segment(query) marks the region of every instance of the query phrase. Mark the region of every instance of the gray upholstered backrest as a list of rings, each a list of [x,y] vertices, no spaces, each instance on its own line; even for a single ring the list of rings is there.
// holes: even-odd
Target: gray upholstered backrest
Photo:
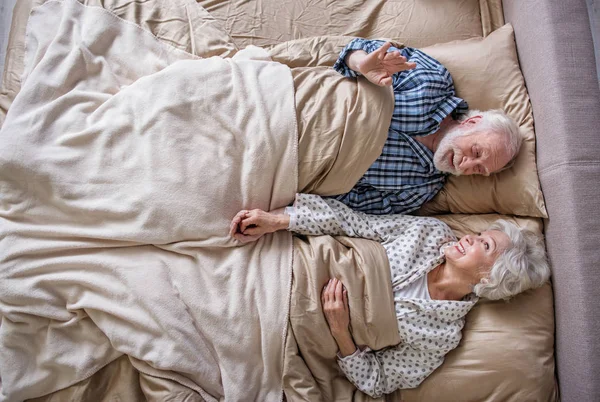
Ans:
[[[557,368],[562,402],[600,401],[600,95],[589,19],[585,0],[503,0],[505,19],[514,25],[519,58],[533,107],[537,139],[537,155],[539,174],[549,216],[545,224],[548,251],[553,269],[553,284],[555,295]]]

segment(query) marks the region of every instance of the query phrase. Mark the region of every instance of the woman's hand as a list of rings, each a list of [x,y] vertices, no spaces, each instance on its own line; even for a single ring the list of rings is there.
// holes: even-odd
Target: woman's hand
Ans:
[[[369,54],[363,51],[354,51],[348,56],[347,65],[352,69],[359,72],[371,82],[380,86],[388,86],[392,84],[392,77],[395,73],[415,68],[417,63],[410,62],[397,51],[387,52],[391,46],[391,42],[387,42],[378,49]]]
[[[350,319],[347,291],[343,286],[342,282],[333,277],[324,288],[322,292],[322,300],[323,311],[333,337],[338,345],[342,357],[350,355],[357,351],[349,329]]]
[[[230,236],[244,243],[252,242],[257,240],[265,234],[288,228],[289,222],[289,216],[278,211],[274,212],[268,212],[258,209],[253,210],[243,210],[237,213],[230,225]]]

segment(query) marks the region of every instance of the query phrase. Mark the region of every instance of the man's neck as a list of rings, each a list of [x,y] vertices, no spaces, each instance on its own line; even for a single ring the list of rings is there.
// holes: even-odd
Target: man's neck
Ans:
[[[455,127],[460,123],[452,118],[449,114],[440,124],[439,129],[435,133],[425,136],[421,136],[415,137],[416,140],[427,147],[430,150],[435,153],[438,147],[441,140],[449,131]]]

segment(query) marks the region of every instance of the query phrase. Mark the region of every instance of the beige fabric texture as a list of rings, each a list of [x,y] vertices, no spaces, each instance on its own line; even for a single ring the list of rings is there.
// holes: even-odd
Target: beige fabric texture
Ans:
[[[421,49],[445,65],[453,77],[457,94],[468,102],[471,109],[487,110],[494,109],[502,109],[519,124],[524,143],[513,167],[488,177],[480,176],[451,176],[444,187],[431,202],[423,206],[422,213],[426,214],[451,212],[456,213],[496,213],[536,217],[547,217],[544,201],[539,182],[537,173],[532,110],[522,74],[519,68],[512,28],[508,23],[485,38],[472,39],[441,44]]]
[[[502,0],[479,0],[480,7],[480,11],[481,15],[483,36],[488,36],[489,34],[503,26],[505,24],[503,11]]]
[[[119,17],[139,25],[162,41],[187,52],[205,57],[219,55],[225,57],[234,55],[237,49],[226,33],[220,29],[218,22],[204,9],[195,5],[193,1],[183,0],[171,0],[167,2],[159,0],[148,0],[141,2],[130,0],[79,0],[85,4],[91,6],[99,6],[109,10]],[[3,121],[9,106],[19,90],[24,67],[25,31],[30,11],[33,7],[43,4],[46,0],[19,0],[15,4],[7,51],[0,95],[0,126]]]
[[[481,37],[483,33],[482,18],[488,18],[488,13],[481,15],[481,0],[432,0],[376,1],[352,0],[320,1],[300,0],[269,0],[247,1],[215,0],[198,0],[200,4],[216,19],[231,37],[236,45],[241,48],[251,44],[264,47],[271,47],[286,41],[325,35],[337,35],[374,38],[385,37],[417,47],[421,47],[447,41]],[[495,4],[499,1],[489,0]]]
[[[195,391],[172,380],[147,375],[136,370],[127,356],[121,356],[103,368],[91,377],[64,389],[42,397],[30,399],[29,402],[82,402],[86,401],[93,402],[162,402],[166,401],[181,402],[206,402],[203,398]]]
[[[3,316],[0,331],[0,374],[2,378],[1,401],[13,401],[44,395],[85,379],[122,354],[128,354],[135,368],[151,376],[171,379],[199,393],[206,400],[281,400],[283,355],[292,260],[292,236],[285,231],[240,248],[228,235],[230,218],[245,205],[270,210],[292,202],[297,186],[297,138],[291,70],[278,63],[249,60],[253,51],[239,52],[234,59],[199,58],[164,44],[138,26],[118,18],[103,9],[67,0],[48,2],[34,10],[29,21],[24,81],[0,132],[0,185],[2,226],[0,230],[0,307]],[[257,56],[268,57],[265,52],[255,47]]]

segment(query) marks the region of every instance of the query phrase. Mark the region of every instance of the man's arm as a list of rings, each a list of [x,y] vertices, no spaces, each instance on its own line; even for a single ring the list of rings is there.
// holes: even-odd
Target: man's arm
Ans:
[[[406,58],[399,49],[392,47],[391,43],[375,40],[355,39],[343,49],[337,61],[334,65],[334,69],[344,75],[350,77],[354,77],[358,74],[364,75],[368,80],[377,85],[383,86],[392,84],[392,78],[393,74],[410,69],[415,68],[417,64],[408,62]]]
[[[424,187],[413,189],[404,188],[399,185],[397,189],[392,189],[391,185],[388,190],[381,190],[371,185],[359,182],[351,191],[345,194],[334,197],[336,199],[354,210],[375,215],[398,214],[407,214],[416,210],[435,195],[443,185],[433,186],[424,191]],[[401,172],[396,173],[401,175]]]
[[[399,50],[389,51],[391,47],[391,43],[387,42],[370,54],[363,50],[356,50],[351,52],[346,56],[345,61],[349,68],[356,72],[358,72],[364,76],[371,82],[380,86],[388,86],[392,84],[392,80],[393,74],[403,71],[416,68],[416,63],[410,62],[403,56]]]

